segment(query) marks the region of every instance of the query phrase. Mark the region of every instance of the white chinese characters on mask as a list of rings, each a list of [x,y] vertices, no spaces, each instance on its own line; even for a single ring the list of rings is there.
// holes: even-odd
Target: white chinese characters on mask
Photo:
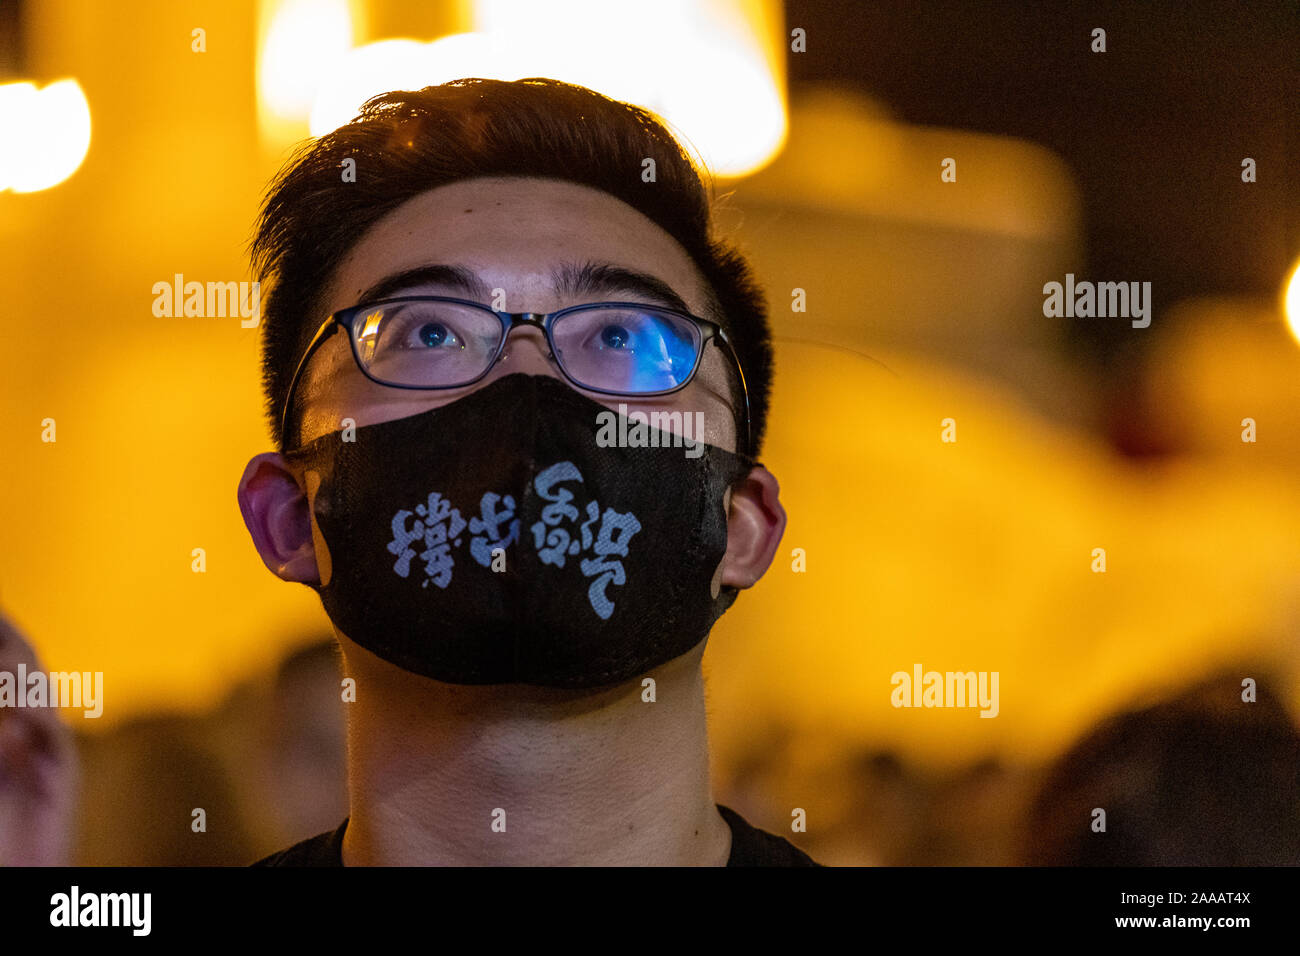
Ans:
[[[579,557],[583,575],[592,579],[587,596],[592,610],[603,620],[610,618],[615,606],[607,590],[610,584],[621,586],[626,582],[624,566],[618,558],[627,556],[631,538],[642,528],[634,513],[601,508],[597,500],[588,500],[581,512],[574,504],[574,493],[562,485],[566,482],[583,483],[583,476],[575,464],[564,460],[539,471],[531,483],[539,498],[547,502],[530,531],[534,549],[543,564],[563,568],[567,559]],[[386,549],[397,558],[392,570],[403,579],[409,576],[412,559],[424,560],[425,588],[430,583],[443,590],[451,584],[455,562],[451,550],[463,547],[465,529],[471,532],[469,547],[471,558],[484,568],[490,566],[494,551],[506,549],[520,538],[520,521],[516,517],[514,496],[485,492],[479,501],[479,516],[467,520],[440,492],[434,491],[413,510],[399,510],[391,519],[392,538]],[[413,546],[419,541],[425,548],[417,553]]]

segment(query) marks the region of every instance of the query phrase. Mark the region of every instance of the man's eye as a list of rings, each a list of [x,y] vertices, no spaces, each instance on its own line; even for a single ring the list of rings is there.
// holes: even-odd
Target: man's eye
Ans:
[[[419,343],[428,348],[451,347],[459,347],[461,343],[453,331],[444,324],[439,322],[430,322],[418,327],[416,338]]]
[[[627,329],[619,325],[607,325],[602,330],[600,336],[602,344],[607,348],[616,349],[623,349],[628,346],[631,336]]]

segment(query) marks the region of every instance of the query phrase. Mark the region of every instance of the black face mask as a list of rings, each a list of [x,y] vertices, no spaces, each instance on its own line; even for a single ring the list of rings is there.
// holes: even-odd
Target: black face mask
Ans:
[[[511,374],[450,404],[409,417],[355,429],[355,441],[343,441],[341,432],[322,436],[291,455],[320,477],[313,510],[329,554],[319,561],[322,583],[316,587],[328,615],[341,632],[369,651],[410,672],[457,684],[523,683],[566,689],[624,683],[698,646],[738,593],[727,585],[714,594],[711,581],[728,543],[724,491],[749,473],[755,460],[701,442],[683,447],[682,435],[643,426],[616,433],[644,438],[651,447],[601,447],[616,430],[606,427],[615,414],[553,377]]]

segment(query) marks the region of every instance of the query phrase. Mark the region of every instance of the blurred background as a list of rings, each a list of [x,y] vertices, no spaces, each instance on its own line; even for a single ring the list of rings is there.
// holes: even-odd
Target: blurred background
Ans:
[[[715,627],[705,660],[717,799],[829,864],[1300,863],[1300,338],[1299,11],[1296,2],[1021,4],[982,2],[707,0],[684,2],[297,0],[0,0],[0,377],[2,381],[0,607],[28,634],[46,669],[105,672],[103,718],[62,715],[78,736],[84,764],[77,863],[241,864],[337,825],[347,813],[337,660],[318,598],[267,573],[242,526],[234,489],[248,457],[270,447],[258,376],[258,331],[235,318],[157,317],[154,283],[251,281],[246,250],[263,188],[297,141],[345,123],[368,94],[468,77],[555,76],[658,111],[715,174],[718,226],[748,252],[766,290],[778,345],[774,405],[764,462],[779,479],[790,524],[773,568]],[[999,672],[1000,711],[892,707],[892,674],[924,670]],[[1043,286],[1069,274],[1084,282],[1151,282],[1151,319],[1045,317]],[[1108,808],[1108,835],[1090,832],[1092,807]],[[207,808],[208,833],[191,833],[190,808]],[[807,811],[808,832],[790,832],[795,808]]]

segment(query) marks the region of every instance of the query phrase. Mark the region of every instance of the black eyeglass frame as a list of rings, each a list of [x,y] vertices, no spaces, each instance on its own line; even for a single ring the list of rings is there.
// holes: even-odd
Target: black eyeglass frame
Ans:
[[[542,330],[557,367],[570,383],[587,391],[625,397],[655,397],[674,393],[691,384],[702,363],[705,347],[711,339],[720,343],[736,368],[744,402],[744,455],[752,455],[752,428],[748,390],[743,367],[724,329],[715,322],[675,309],[632,302],[612,301],[580,304],[548,313],[513,313],[496,310],[475,301],[445,296],[420,295],[388,297],[339,310],[326,318],[309,343],[290,380],[281,417],[281,439],[287,442],[295,391],[308,362],[317,349],[340,327],[346,332],[355,366],[370,380],[387,387],[424,391],[435,391],[468,387],[483,379],[495,367],[503,352],[510,332],[518,326],[533,326]],[[371,374],[358,353],[353,327],[357,315],[383,305],[412,301],[431,301],[452,303],[488,312],[502,321],[503,333],[495,353],[482,373],[467,382],[446,386],[403,385],[385,381]],[[631,392],[594,388],[580,382],[571,375],[557,354],[551,331],[557,319],[572,313],[610,307],[635,309],[664,313],[689,320],[700,329],[701,339],[693,367],[684,380],[673,388],[652,392]]]

